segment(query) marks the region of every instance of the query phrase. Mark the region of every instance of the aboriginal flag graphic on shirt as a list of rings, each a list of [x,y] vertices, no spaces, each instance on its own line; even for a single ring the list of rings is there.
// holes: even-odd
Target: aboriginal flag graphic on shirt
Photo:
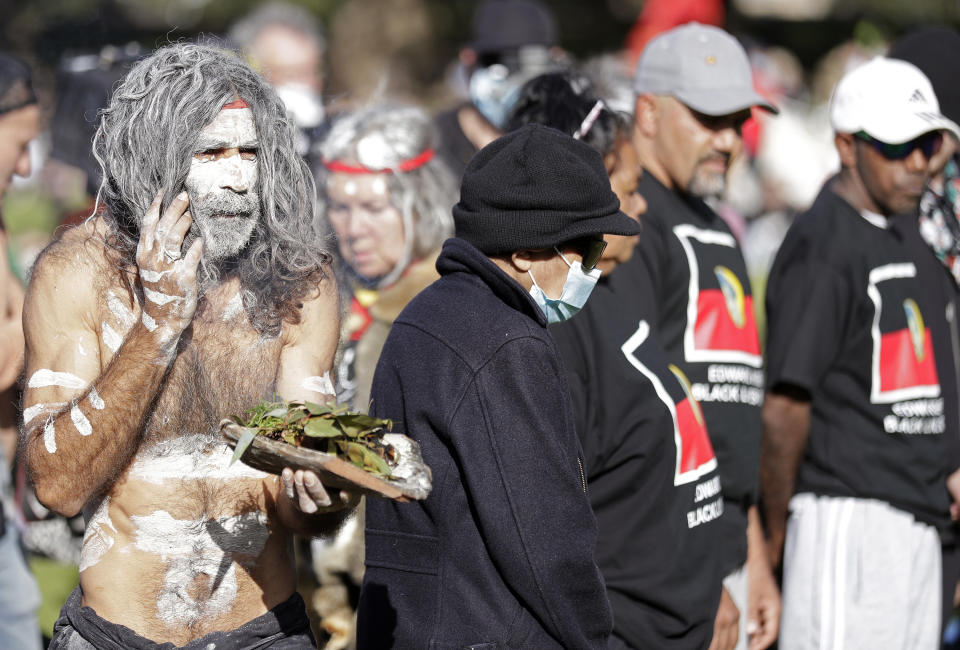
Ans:
[[[871,333],[874,347],[872,375],[871,401],[875,403],[888,403],[901,400],[940,396],[940,390],[930,331],[926,324],[921,310],[913,295],[916,288],[916,269],[912,263],[884,265],[870,271],[868,293],[876,310]]]
[[[762,361],[753,307],[753,300],[741,257],[732,234],[716,231],[699,229],[687,223],[673,228],[687,257],[690,273],[688,319],[684,337],[684,348],[687,361],[724,362],[738,362],[759,367]]]
[[[677,449],[676,468],[674,484],[679,485],[695,481],[717,468],[717,463],[700,406],[691,394],[690,382],[681,370],[672,364],[668,366],[660,349],[651,342],[649,324],[642,320],[637,330],[621,347],[626,359],[652,383],[657,395],[671,413],[674,425],[674,438]]]

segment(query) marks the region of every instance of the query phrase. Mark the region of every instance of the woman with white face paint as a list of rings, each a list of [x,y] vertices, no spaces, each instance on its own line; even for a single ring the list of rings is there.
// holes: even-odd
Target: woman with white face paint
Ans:
[[[456,200],[456,182],[446,165],[434,155],[434,136],[429,115],[416,107],[378,103],[339,117],[319,149],[322,166],[318,171],[318,185],[325,200],[327,219],[335,236],[340,259],[341,296],[350,305],[342,327],[336,379],[339,400],[365,411],[369,406],[370,387],[377,361],[394,319],[415,295],[439,277],[434,265],[442,242],[453,234],[452,207]],[[314,564],[322,586],[313,600],[328,630],[342,631],[330,643],[347,642],[353,635],[354,623],[343,575],[358,589],[363,575],[363,515],[349,521],[332,543],[314,542]]]
[[[394,318],[419,291],[438,277],[433,265],[442,242],[453,234],[451,208],[456,199],[455,179],[442,161],[434,156],[434,134],[429,116],[417,107],[377,103],[338,118],[320,148],[322,160],[318,183],[326,200],[327,219],[337,240],[345,298],[349,301],[349,315],[344,320],[343,341],[336,383],[340,390],[338,398],[362,410],[368,408],[370,384],[379,353]]]

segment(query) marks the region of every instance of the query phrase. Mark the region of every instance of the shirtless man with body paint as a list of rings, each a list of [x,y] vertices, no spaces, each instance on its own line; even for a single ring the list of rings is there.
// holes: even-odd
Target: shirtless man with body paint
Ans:
[[[350,494],[326,492],[314,473],[286,469],[280,478],[234,463],[217,430],[220,419],[274,396],[315,401],[332,399],[334,388],[329,376],[339,329],[336,285],[315,231],[314,190],[308,169],[294,153],[291,132],[276,94],[232,54],[200,46],[174,44],[135,65],[105,111],[94,148],[106,178],[101,193],[107,207],[51,244],[35,267],[24,313],[28,381],[24,397],[24,452],[41,502],[67,516],[83,509],[86,519],[78,588],[63,607],[50,648],[137,648],[167,642],[194,647],[311,648],[313,641],[296,581],[292,549],[293,533],[311,535],[333,532],[355,503]]]

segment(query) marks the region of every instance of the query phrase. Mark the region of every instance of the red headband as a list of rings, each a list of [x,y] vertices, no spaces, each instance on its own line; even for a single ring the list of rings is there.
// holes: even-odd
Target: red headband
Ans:
[[[403,161],[393,168],[377,169],[370,168],[360,165],[351,165],[338,160],[324,160],[323,163],[326,168],[331,171],[350,174],[368,174],[402,172],[408,172],[423,166],[433,158],[436,153],[433,149],[428,148],[415,157]]]
[[[242,99],[238,99],[222,106],[222,109],[238,109],[249,108],[249,105]]]

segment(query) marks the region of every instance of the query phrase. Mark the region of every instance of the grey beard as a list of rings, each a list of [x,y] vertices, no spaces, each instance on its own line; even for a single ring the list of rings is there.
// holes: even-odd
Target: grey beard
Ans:
[[[205,265],[233,257],[242,251],[248,244],[260,218],[259,195],[252,193],[238,195],[230,192],[201,198],[191,197],[191,209],[193,221],[184,243],[184,251],[199,235],[204,239],[203,261]],[[216,216],[226,214],[235,215],[231,218],[213,220]]]
[[[699,166],[694,171],[689,186],[688,193],[692,195],[703,199],[710,198],[721,198],[726,188],[726,178],[725,174],[716,174],[703,171]]]

